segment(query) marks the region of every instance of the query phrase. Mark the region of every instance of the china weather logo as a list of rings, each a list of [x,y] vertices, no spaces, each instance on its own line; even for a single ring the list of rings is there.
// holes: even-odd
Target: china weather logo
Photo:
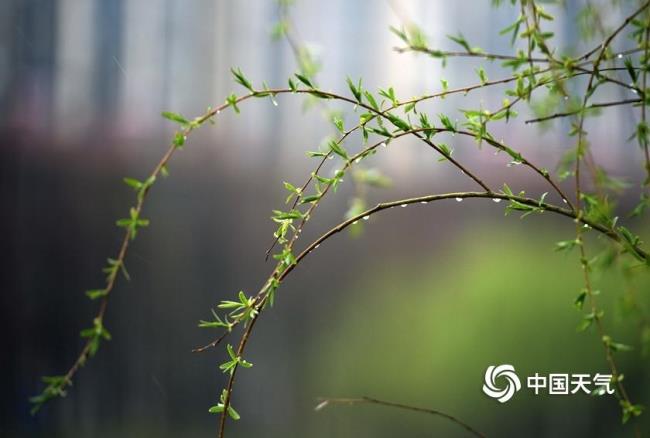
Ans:
[[[483,392],[490,397],[497,399],[499,402],[504,403],[511,399],[515,393],[521,389],[521,382],[516,374],[513,366],[508,364],[504,364],[497,366],[489,366],[485,373]],[[497,385],[496,380],[502,376],[507,384],[504,388]]]

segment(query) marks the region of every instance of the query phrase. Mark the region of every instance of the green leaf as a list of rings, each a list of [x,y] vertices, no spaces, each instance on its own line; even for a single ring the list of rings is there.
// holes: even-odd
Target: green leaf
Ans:
[[[215,405],[209,408],[208,412],[214,414],[223,412],[224,408],[224,406],[220,404],[219,405]]]
[[[94,300],[107,296],[109,292],[105,289],[96,289],[92,290],[89,290],[84,293],[92,300]]]
[[[632,351],[633,347],[625,344],[614,342],[610,336],[606,335],[605,334],[602,338],[603,343],[612,351],[615,352],[625,352]]]
[[[581,242],[577,239],[571,239],[573,240],[560,241],[556,242],[555,246],[555,250],[558,251],[569,251],[576,247]]]
[[[236,114],[240,114],[240,110],[237,105],[237,96],[234,94],[232,94],[227,97],[226,102],[228,105],[232,106]]]
[[[446,161],[452,155],[453,151],[447,144],[443,143],[437,143],[438,148],[439,148],[444,156],[438,159],[439,162]]]
[[[186,137],[184,133],[180,132],[176,132],[173,139],[173,145],[180,149],[181,148],[182,148],[185,143]]]
[[[232,360],[236,361],[238,358],[232,346],[233,345],[227,344],[227,351]]]
[[[411,130],[411,127],[409,123],[397,116],[393,114],[389,113],[385,113],[384,116],[389,119],[390,122],[398,128],[405,132]]]
[[[448,116],[444,114],[438,114],[439,118],[444,128],[452,132],[457,132],[457,128],[456,125],[452,123]]]
[[[476,71],[478,75],[482,85],[485,85],[488,81],[487,75],[483,67],[479,67]]]
[[[545,11],[541,6],[537,5],[535,5],[535,10],[538,15],[543,19],[547,20],[548,21],[553,21],[554,19],[554,17]]]
[[[339,117],[336,116],[332,118],[332,121],[335,126],[340,133],[344,133],[345,131],[344,124],[343,120]]]
[[[240,419],[241,418],[239,414],[233,407],[229,405],[228,408],[228,413],[231,418],[236,421]]]
[[[447,38],[458,44],[465,49],[467,53],[472,53],[472,50],[468,43],[462,34],[459,33],[457,36],[447,35]]]
[[[650,196],[649,196],[644,193],[642,193],[640,199],[640,201],[635,207],[630,214],[631,217],[635,217],[643,215],[644,211],[649,208],[650,208]]]
[[[622,423],[624,424],[628,422],[631,418],[640,416],[643,413],[644,407],[643,405],[637,404],[636,405],[622,399],[620,402],[622,409],[623,414],[622,417]]]
[[[300,201],[300,204],[304,204],[317,202],[321,197],[323,195],[309,195],[311,196],[307,196],[303,197]]]
[[[364,95],[372,108],[377,111],[379,111],[379,107],[373,95],[368,91],[364,91]]]
[[[236,82],[238,83],[252,92],[254,91],[252,84],[244,75],[239,68],[235,69],[231,67],[231,72],[235,78]]]
[[[398,29],[390,25],[389,30],[399,38],[405,43],[408,45],[410,45],[408,36],[404,30],[405,29]]]
[[[162,116],[167,119],[174,122],[178,123],[182,125],[188,125],[190,122],[185,118],[179,114],[172,112],[166,111],[161,113]]]
[[[328,143],[330,150],[341,157],[345,160],[349,160],[349,157],[347,153],[343,147],[337,142],[333,140]]]
[[[237,308],[241,307],[241,303],[239,302],[231,301],[227,300],[223,300],[217,307],[222,309]]]
[[[519,32],[520,26],[524,19],[524,17],[520,15],[518,19],[513,23],[505,28],[501,30],[500,29],[499,35],[504,35],[512,32],[511,45],[513,45],[517,38]]]
[[[298,73],[295,73],[295,77],[302,83],[310,88],[314,88],[314,87],[309,79],[303,75]]]
[[[124,183],[131,187],[135,189],[136,191],[141,189],[143,187],[143,183],[136,179],[128,177],[124,177],[126,178],[123,178]]]
[[[358,103],[362,103],[362,84],[361,86],[362,81],[360,77],[357,85],[356,86],[348,76],[346,80],[350,90]]]
[[[577,297],[574,302],[574,306],[579,310],[583,308],[587,295],[587,291],[583,290]]]
[[[393,87],[390,87],[386,90],[380,89],[379,92],[380,95],[386,98],[395,106],[397,106],[399,102],[396,98],[395,93]]]
[[[637,84],[638,76],[632,60],[630,57],[626,57],[624,61],[624,64],[630,78],[633,84]]]

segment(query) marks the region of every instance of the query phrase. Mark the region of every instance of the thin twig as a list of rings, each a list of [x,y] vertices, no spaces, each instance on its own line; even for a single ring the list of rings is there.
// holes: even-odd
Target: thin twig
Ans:
[[[578,114],[583,111],[592,109],[610,107],[632,104],[643,102],[643,99],[628,99],[619,101],[596,103],[592,104],[580,109],[572,111],[560,112],[547,116],[526,120],[525,123],[528,124],[543,122],[548,120],[570,116]]]
[[[388,401],[378,399],[366,396],[358,398],[318,398],[319,403],[315,409],[320,410],[329,405],[338,404],[350,405],[367,404],[371,404],[400,409],[415,412],[428,414],[444,418],[462,427],[469,432],[480,438],[486,438],[486,435],[480,432],[465,422],[456,417],[441,411],[437,410]]]
[[[442,51],[433,49],[426,47],[411,46],[407,47],[394,47],[393,50],[398,53],[404,53],[413,52],[426,54],[436,58],[456,57],[479,58],[489,60],[512,60],[539,63],[549,63],[550,61],[545,58],[526,57],[489,53],[478,51],[472,52],[450,51]]]

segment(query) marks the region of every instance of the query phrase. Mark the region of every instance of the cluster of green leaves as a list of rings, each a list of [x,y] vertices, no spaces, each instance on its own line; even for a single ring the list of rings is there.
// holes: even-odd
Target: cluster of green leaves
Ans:
[[[112,336],[104,327],[103,322],[101,318],[95,318],[93,321],[93,326],[89,328],[82,330],[80,334],[82,338],[85,338],[89,340],[89,357],[93,357],[96,353],[99,348],[101,340],[111,340]]]
[[[238,301],[223,300],[218,306],[218,308],[227,310],[229,315],[233,320],[247,322],[255,318],[258,312],[255,306],[256,302],[255,298],[246,296],[243,291],[239,291],[238,296]]]
[[[543,213],[545,210],[545,199],[548,194],[547,191],[541,195],[537,205],[524,204],[516,199],[509,199],[509,202],[505,209],[505,214],[507,215],[511,212],[522,212],[521,218],[524,218],[533,213]],[[502,193],[510,197],[514,197],[515,195],[507,184],[504,184],[503,191]],[[521,190],[518,195],[520,198],[525,196],[525,191]]]
[[[66,375],[59,376],[42,376],[41,381],[47,385],[40,394],[32,397],[29,400],[32,405],[31,414],[34,415],[41,409],[43,405],[52,399],[66,396],[65,388],[71,384]]]
[[[139,217],[140,213],[138,209],[134,208],[130,208],[130,218],[125,218],[119,219],[115,222],[117,226],[125,228],[129,231],[129,235],[132,240],[136,237],[138,229],[149,225],[149,219],[143,219]]]
[[[219,414],[223,412],[225,408],[227,395],[227,391],[225,388],[220,395],[220,402],[216,405],[209,408],[208,412],[214,414]],[[228,415],[234,420],[238,420],[241,418],[238,412],[232,407],[231,403],[228,403],[227,410]]]

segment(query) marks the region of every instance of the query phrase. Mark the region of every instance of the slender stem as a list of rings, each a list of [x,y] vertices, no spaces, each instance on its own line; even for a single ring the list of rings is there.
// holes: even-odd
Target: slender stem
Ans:
[[[592,104],[580,109],[572,111],[561,112],[555,113],[551,115],[527,120],[524,122],[527,124],[537,123],[547,121],[552,119],[561,118],[569,116],[576,115],[583,111],[591,109],[610,107],[632,104],[643,102],[643,99],[627,99],[625,100],[597,103]]]
[[[402,199],[378,204],[374,207],[344,221],[333,227],[311,243],[296,258],[296,263],[288,268],[278,279],[283,280],[299,262],[332,236],[344,230],[356,222],[382,211],[398,207],[414,204],[427,204],[431,202],[450,199],[465,199],[480,198],[485,199],[513,201],[533,207],[539,207],[546,211],[552,212],[578,221],[580,226],[587,225],[610,238],[614,241],[620,243],[620,237],[616,233],[601,225],[583,218],[578,218],[575,212],[531,198],[492,192],[454,192],[452,193],[438,194]],[[641,249],[637,248],[641,256],[647,259],[649,255]]]
[[[598,309],[590,278],[588,261],[580,223],[576,221],[576,239],[579,244],[580,256],[580,264],[582,269],[587,297],[598,333],[601,338],[607,360],[618,390],[617,394],[630,406],[631,402],[625,387],[621,381],[609,342],[605,341],[605,329],[601,318],[598,314]],[[585,108],[594,88],[594,78],[609,46],[613,40],[634,18],[645,10],[650,4],[649,0],[624,20],[624,22],[609,35],[600,47],[597,57],[593,64],[593,72],[590,76],[581,107]],[[577,144],[577,151],[575,165],[575,185],[577,218],[581,219],[584,214],[581,201],[582,193],[580,174],[581,166],[581,158],[586,146],[583,142],[585,133],[583,129],[585,117],[584,112],[580,112],[578,116],[577,131],[578,135]]]
[[[413,52],[426,54],[436,58],[456,57],[479,58],[489,60],[512,60],[539,63],[547,63],[551,62],[547,58],[524,57],[509,55],[490,53],[475,51],[477,52],[443,51],[436,50],[427,47],[411,46],[406,47],[394,47],[393,50],[398,53],[402,53]]]
[[[319,403],[316,408],[316,410],[320,410],[329,405],[338,404],[350,405],[367,404],[371,404],[400,409],[415,412],[428,414],[441,417],[449,420],[466,429],[467,431],[480,438],[486,438],[486,435],[480,432],[465,422],[456,417],[441,411],[428,408],[426,408],[388,401],[378,399],[365,396],[358,398],[319,398]]]
[[[644,133],[641,143],[644,153],[646,173],[647,173],[647,184],[650,184],[650,154],[647,135],[646,110],[647,103],[644,98],[643,104],[641,107],[641,122],[644,127]],[[644,34],[643,45],[644,52],[643,57],[644,63],[647,65],[649,61],[650,29],[650,16],[646,20],[646,30]],[[647,87],[647,69],[642,69],[642,89],[645,94]]]

